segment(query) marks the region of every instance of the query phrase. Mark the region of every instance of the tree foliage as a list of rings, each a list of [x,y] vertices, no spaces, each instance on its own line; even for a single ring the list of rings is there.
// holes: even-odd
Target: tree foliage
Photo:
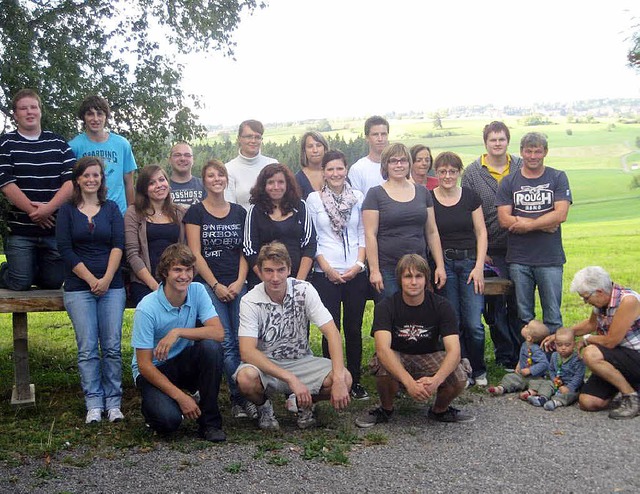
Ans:
[[[203,135],[204,129],[198,124],[193,110],[198,104],[197,97],[185,94],[181,86],[182,68],[176,61],[175,54],[219,50],[232,57],[235,44],[231,38],[243,11],[251,12],[266,5],[258,0],[0,0],[0,111],[4,118],[0,125],[0,132],[10,127],[10,103],[12,94],[25,86],[38,90],[43,100],[43,128],[56,131],[69,138],[78,132],[78,124],[75,115],[79,102],[88,94],[99,94],[109,99],[113,114],[109,127],[131,139],[138,161],[158,160],[168,139],[190,139]]]
[[[209,159],[216,158],[226,163],[238,155],[238,145],[230,139],[224,139],[218,141],[193,145],[194,157],[194,165],[193,174],[199,176],[201,168]],[[286,165],[295,173],[300,169],[300,137],[292,137],[288,142],[281,144],[270,142],[265,142],[262,148],[262,153]],[[338,149],[344,153],[348,164],[352,164],[360,158],[368,153],[368,146],[363,136],[347,141],[338,134],[332,136],[325,134],[330,149]],[[315,126],[312,130],[319,130]]]
[[[640,23],[635,25],[636,30],[631,36],[632,47],[630,49],[627,56],[630,66],[640,71]]]

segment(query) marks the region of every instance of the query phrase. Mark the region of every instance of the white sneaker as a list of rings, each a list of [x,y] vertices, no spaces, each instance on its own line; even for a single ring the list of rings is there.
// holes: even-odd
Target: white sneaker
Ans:
[[[108,410],[107,415],[109,422],[113,423],[122,421],[124,419],[124,415],[123,414],[119,408],[113,408]]]
[[[475,384],[480,387],[486,387],[488,384],[487,373],[483,373],[473,379],[475,379]]]
[[[286,405],[285,406],[288,411],[292,413],[297,413],[298,411],[296,395],[292,393],[287,397],[286,401]]]
[[[102,414],[103,410],[99,408],[94,408],[87,411],[85,423],[88,424],[101,422],[102,418]]]
[[[275,416],[273,409],[272,404],[268,398],[264,404],[257,407],[259,416],[258,421],[259,428],[265,430],[279,430],[279,424]]]

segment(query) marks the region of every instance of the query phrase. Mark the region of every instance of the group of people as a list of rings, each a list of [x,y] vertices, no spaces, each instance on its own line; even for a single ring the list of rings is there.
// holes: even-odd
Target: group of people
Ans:
[[[363,314],[368,297],[376,301],[372,331],[376,352],[371,364],[381,404],[355,422],[362,428],[389,421],[400,385],[417,401],[435,397],[428,416],[434,420],[463,423],[475,417],[450,405],[467,385],[487,386],[483,313],[494,343],[496,362],[514,372],[488,391],[496,395],[521,389],[523,399],[549,410],[576,400],[587,410],[605,409],[619,391],[612,418],[629,418],[638,414],[640,373],[640,294],[612,283],[602,268],[587,268],[577,274],[571,288],[595,308],[590,320],[564,329],[560,311],[564,257],[560,226],[566,219],[572,196],[566,175],[543,164],[549,147],[545,135],[533,132],[522,137],[519,158],[508,153],[509,130],[501,121],[486,125],[483,136],[487,153],[464,169],[459,155],[445,151],[433,159],[429,147],[388,143],[389,123],[377,115],[364,122],[369,154],[349,167],[343,152],[330,149],[322,134],[310,130],[301,139],[301,169],[295,176],[288,167],[260,154],[264,128],[258,120],[243,121],[238,130],[239,155],[226,164],[211,158],[202,169],[201,178],[192,176],[193,151],[187,142],[176,143],[169,152],[170,176],[158,165],[145,165],[134,182],[135,160],[127,140],[106,129],[110,111],[107,100],[93,95],[82,101],[78,114],[85,131],[70,141],[40,128],[41,100],[33,90],[21,90],[12,101],[17,130],[0,137],[0,189],[11,204],[4,250],[8,261],[0,267],[0,287],[15,290],[64,287],[64,302],[74,327],[78,346],[78,365],[87,408],[86,423],[121,420],[121,327],[127,296],[136,307],[132,339],[134,380],[141,393],[144,419],[157,432],[172,432],[186,418],[198,420],[200,435],[211,442],[225,440],[217,397],[223,374],[228,382],[233,416],[257,419],[260,429],[279,428],[270,397],[279,392],[288,395],[302,428],[315,424],[313,402],[326,398],[340,411],[352,400],[370,397],[361,383]],[[488,274],[512,279],[515,289],[513,295],[483,299],[484,279]],[[309,346],[310,323],[321,331],[323,357],[314,357]],[[544,322],[535,322],[535,287],[540,295]],[[584,374],[583,361],[593,374],[577,396]],[[345,332],[346,367],[343,360],[341,327]],[[575,349],[573,336],[584,336]],[[547,331],[543,342],[537,324]],[[557,350],[549,359],[542,350]],[[587,345],[580,361],[576,351]],[[533,363],[541,353],[540,370]]]

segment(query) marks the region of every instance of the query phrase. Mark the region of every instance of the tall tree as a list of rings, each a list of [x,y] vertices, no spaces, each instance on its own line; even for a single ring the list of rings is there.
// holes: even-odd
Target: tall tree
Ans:
[[[630,66],[640,70],[640,23],[635,25],[636,30],[631,36],[632,47],[630,49],[628,53],[628,60]]]
[[[79,102],[88,94],[99,94],[109,99],[114,115],[111,127],[130,139],[140,162],[158,159],[168,139],[188,139],[203,135],[204,129],[198,123],[192,109],[198,106],[197,97],[185,94],[181,86],[182,68],[176,61],[175,54],[213,50],[220,50],[232,57],[235,44],[231,37],[239,22],[242,11],[252,13],[266,4],[256,0],[0,0],[0,111],[4,118],[0,123],[0,132],[10,127],[10,103],[12,94],[24,87],[33,88],[41,94],[44,103],[43,126],[70,138],[79,130],[75,114]]]

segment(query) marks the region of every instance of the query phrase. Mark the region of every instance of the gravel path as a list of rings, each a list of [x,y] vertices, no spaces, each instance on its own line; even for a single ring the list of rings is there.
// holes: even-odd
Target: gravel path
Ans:
[[[424,407],[410,408],[410,413],[396,415],[393,422],[364,431],[353,428],[361,437],[371,432],[388,437],[387,444],[374,446],[359,444],[351,448],[348,466],[331,465],[316,459],[302,460],[300,447],[293,442],[277,453],[289,461],[281,467],[268,462],[269,455],[256,459],[257,443],[227,443],[185,453],[163,444],[151,452],[116,452],[111,459],[99,458],[84,466],[73,466],[62,456],[52,459],[52,475],[42,475],[42,460],[34,461],[15,468],[0,467],[0,492],[24,493],[81,492],[129,493],[186,492],[258,493],[337,492],[379,493],[384,492],[536,492],[640,492],[640,418],[628,421],[609,420],[606,412],[584,413],[574,406],[550,412],[530,406],[511,395],[496,398],[465,392],[462,408],[477,415],[476,422],[463,424],[441,424],[426,420]],[[228,472],[232,464],[242,465],[239,473]]]

